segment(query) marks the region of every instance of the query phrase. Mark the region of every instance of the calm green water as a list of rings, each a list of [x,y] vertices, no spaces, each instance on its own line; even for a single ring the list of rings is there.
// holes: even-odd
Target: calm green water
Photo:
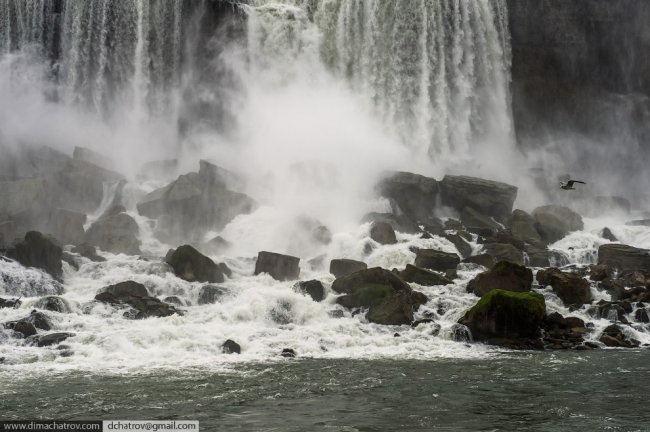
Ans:
[[[648,395],[650,351],[597,351],[585,353],[516,353],[477,360],[395,361],[295,359],[276,363],[238,365],[232,373],[170,370],[116,376],[94,373],[56,374],[20,378],[7,368],[0,372],[0,416],[4,419],[184,419],[200,421],[201,430],[246,431],[640,431],[650,431],[650,405]]]

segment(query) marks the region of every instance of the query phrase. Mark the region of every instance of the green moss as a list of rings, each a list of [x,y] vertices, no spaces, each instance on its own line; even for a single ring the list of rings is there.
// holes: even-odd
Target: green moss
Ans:
[[[480,315],[485,315],[490,308],[497,303],[502,306],[506,306],[515,307],[522,310],[527,316],[537,319],[542,319],[546,313],[546,309],[544,297],[541,294],[533,292],[515,292],[496,289],[490,291],[481,298],[476,305],[469,310],[465,318],[471,320]]]

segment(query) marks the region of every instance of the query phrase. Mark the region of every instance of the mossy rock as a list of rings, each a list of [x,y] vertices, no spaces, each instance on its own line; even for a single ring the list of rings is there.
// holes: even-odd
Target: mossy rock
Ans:
[[[501,338],[510,339],[523,339],[538,338],[546,315],[546,307],[544,297],[540,294],[532,292],[516,292],[494,289],[485,295],[471,308],[459,322],[469,328],[475,340],[482,341],[488,341]]]

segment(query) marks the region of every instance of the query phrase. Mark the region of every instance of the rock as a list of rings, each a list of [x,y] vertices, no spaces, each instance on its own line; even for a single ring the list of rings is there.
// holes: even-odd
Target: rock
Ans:
[[[453,281],[434,272],[419,268],[408,263],[406,267],[400,274],[401,278],[405,281],[410,283],[414,283],[425,286],[445,285],[452,284]]]
[[[333,259],[330,263],[330,267],[329,271],[337,278],[349,275],[359,271],[365,270],[368,268],[366,263],[359,261],[348,259]]]
[[[218,268],[219,268],[226,277],[230,278],[232,275],[232,270],[224,263],[217,263]]]
[[[650,323],[650,315],[648,314],[648,310],[645,308],[640,308],[635,311],[635,319],[637,322],[644,323]]]
[[[544,323],[544,345],[546,348],[559,349],[566,349],[571,348],[580,349],[584,341],[583,336],[587,330],[584,321],[579,318],[573,317],[564,317],[558,313],[554,312],[546,316]]]
[[[186,301],[177,296],[168,296],[163,299],[163,302],[171,304],[177,306],[186,306],[191,305]]]
[[[361,223],[376,222],[384,222],[390,224],[394,231],[412,234],[420,233],[421,230],[417,223],[413,221],[404,215],[395,215],[388,213],[368,213],[362,218]]]
[[[139,228],[136,222],[132,217],[125,213],[119,213],[115,214],[109,210],[109,212],[105,214],[98,220],[92,224],[86,233],[85,242],[108,252],[115,253],[123,253],[129,255],[137,255],[141,254],[140,247],[140,241],[138,240]]]
[[[640,220],[634,220],[626,222],[626,225],[631,226],[650,226],[650,219],[642,219]]]
[[[532,245],[539,247],[543,247],[544,243],[541,237],[535,227],[535,220],[532,216],[525,212],[517,209],[513,211],[509,224],[510,233],[514,239]]]
[[[170,159],[168,160],[156,160],[144,163],[138,171],[136,178],[139,180],[164,180],[169,181],[178,176],[179,163],[177,159]]]
[[[204,285],[199,292],[198,303],[199,305],[212,304],[218,302],[220,298],[227,294],[228,291],[225,288],[211,285]]]
[[[39,337],[37,341],[37,346],[40,347],[50,346],[58,344],[69,338],[75,336],[75,333],[61,332],[52,333],[45,335]]]
[[[56,296],[47,296],[42,298],[36,303],[35,307],[41,309],[62,313],[70,313],[71,311],[68,305],[64,299],[60,297]]]
[[[231,190],[234,175],[226,170],[206,161],[200,161],[200,171],[179,176],[178,179],[163,188],[154,191],[147,195],[137,204],[139,214],[158,220],[159,224],[155,233],[157,237],[166,242],[176,242],[187,239],[190,234],[194,235],[198,238],[200,233],[211,230],[218,231],[238,215],[249,213],[257,207],[256,202],[247,195]]]
[[[477,264],[490,269],[497,263],[496,259],[492,256],[487,254],[481,254],[479,255],[471,256],[461,261],[463,263],[468,263]]]
[[[555,242],[565,237],[569,232],[582,230],[584,226],[581,216],[567,207],[555,205],[548,205],[536,208],[532,213],[535,220],[535,227],[542,239],[546,244]]]
[[[19,308],[22,303],[19,299],[6,299],[0,298],[0,308]]]
[[[24,337],[27,337],[32,336],[37,334],[37,331],[34,325],[29,322],[24,320],[19,320],[21,321],[16,322],[13,328],[14,331],[23,334]]]
[[[32,310],[29,316],[23,320],[34,325],[37,329],[48,331],[52,329],[53,325],[48,316],[41,312],[35,311],[37,310]]]
[[[75,146],[73,153],[73,160],[87,162],[102,168],[111,170],[117,168],[117,164],[110,158],[108,156],[87,148],[79,146]]]
[[[566,306],[573,305],[581,305],[589,303],[593,300],[590,287],[589,282],[578,275],[573,273],[563,272],[555,268],[551,268],[546,270],[539,270],[536,277],[541,286],[551,285],[553,291],[563,302]]]
[[[267,273],[271,275],[274,279],[282,281],[287,280],[296,280],[299,276],[300,270],[299,266],[300,258],[271,252],[262,251],[258,253],[254,274]]]
[[[0,143],[0,181],[10,181],[22,179],[30,179],[49,176],[63,170],[71,158],[65,154],[47,146],[20,145],[13,149],[4,147]]]
[[[332,288],[335,292],[347,294],[337,299],[337,303],[349,309],[360,308],[369,308],[366,317],[370,322],[387,325],[394,325],[411,324],[413,320],[413,311],[423,304],[427,302],[427,298],[421,293],[412,290],[405,281],[392,272],[377,267],[356,272],[352,274],[338,278],[333,283]]]
[[[217,236],[204,243],[201,247],[201,251],[209,255],[218,255],[222,254],[232,248],[232,243],[226,240],[222,236]]]
[[[311,239],[318,243],[325,245],[330,244],[332,239],[332,235],[331,231],[327,227],[323,225],[319,225],[311,229],[310,235]]]
[[[427,269],[442,271],[445,271],[449,269],[455,269],[460,262],[460,259],[456,253],[448,253],[431,249],[421,249],[416,252],[415,266]]]
[[[16,243],[8,250],[7,256],[17,261],[24,266],[39,268],[45,271],[57,280],[61,280],[62,276],[62,249],[51,239],[34,230],[26,233],[24,240]]]
[[[472,336],[470,331],[468,327],[462,324],[454,323],[450,329],[451,335],[451,339],[456,342],[472,342]]]
[[[486,230],[490,232],[495,232],[501,228],[501,225],[490,217],[484,215],[470,207],[466,207],[462,209],[460,219],[462,224],[471,232],[477,232],[477,230]]]
[[[598,252],[598,264],[618,269],[618,271],[627,271],[638,270],[646,272],[650,272],[650,250],[636,248],[631,246],[620,244],[606,244],[600,246]]]
[[[42,203],[34,203],[31,208],[15,215],[13,219],[17,229],[21,231],[37,231],[45,233],[55,238],[63,244],[78,244],[82,242],[85,234],[84,230],[84,226],[87,216],[83,213],[77,212],[55,207],[49,207]]]
[[[288,358],[294,358],[297,356],[296,351],[290,348],[284,348],[281,353],[280,355],[283,357]]]
[[[628,321],[625,315],[632,312],[632,307],[630,303],[626,301],[616,302],[609,302],[601,299],[595,307],[590,308],[588,312],[593,316],[600,319],[606,319],[615,322],[621,322],[627,324]]]
[[[371,227],[370,232],[370,237],[375,241],[383,245],[393,244],[397,243],[396,235],[394,230],[391,225],[385,222],[374,222]]]
[[[0,251],[8,249],[17,236],[17,231],[16,226],[13,221],[2,221],[0,215]]]
[[[222,345],[222,352],[225,354],[240,354],[241,352],[241,348],[239,344],[230,339],[227,339]]]
[[[438,182],[434,179],[407,172],[393,172],[379,183],[377,189],[380,195],[389,199],[394,214],[399,215],[403,215],[414,222],[424,221],[433,215],[433,211],[436,206],[436,201],[438,193]]]
[[[87,243],[82,243],[72,249],[72,252],[80,255],[84,257],[89,259],[94,262],[105,262],[106,259],[98,255],[95,247]]]
[[[489,243],[484,245],[484,248],[487,254],[492,256],[498,261],[508,261],[516,264],[523,265],[524,263],[523,256],[521,252],[517,248],[510,244],[494,243]]]
[[[609,347],[634,348],[638,347],[640,344],[640,342],[634,339],[627,337],[620,326],[615,324],[607,327],[603,332],[599,341]]]
[[[619,241],[616,237],[611,231],[608,227],[606,227],[601,231],[600,236],[608,240],[613,242],[617,242]]]
[[[557,267],[569,264],[568,258],[559,251],[545,249],[541,249],[531,246],[527,248],[526,253],[528,260],[528,265],[532,267],[543,267],[545,268],[550,266]]]
[[[149,295],[148,291],[144,285],[133,281],[124,281],[107,287],[103,289],[103,291],[111,294],[117,298],[128,297],[132,296],[141,297],[148,297]]]
[[[459,323],[467,326],[470,330],[474,340],[483,341],[488,343],[516,348],[539,348],[538,340],[546,313],[546,307],[543,295],[532,292],[513,292],[495,289],[483,296],[461,319]]]
[[[325,289],[323,285],[320,281],[316,280],[311,280],[309,281],[301,281],[294,285],[294,290],[303,294],[311,297],[314,301],[319,302],[325,299]]]
[[[506,223],[512,211],[512,207],[517,195],[517,188],[508,184],[477,178],[466,176],[458,176],[446,175],[440,183],[440,188],[442,200],[442,204],[453,208],[460,212],[464,209],[469,208],[484,216],[492,217],[499,222]]]
[[[478,275],[468,284],[467,288],[468,292],[472,292],[476,295],[480,297],[495,289],[499,289],[512,292],[527,292],[532,289],[533,275],[531,270],[523,266],[506,261],[500,261],[489,270]]]
[[[190,282],[196,282],[220,283],[225,280],[223,272],[216,263],[209,258],[203,255],[190,245],[184,245],[179,247],[168,255],[166,261],[172,268],[175,274],[180,278]]]
[[[472,252],[472,247],[464,238],[457,234],[444,234],[443,237],[450,241],[456,248],[460,256],[464,258],[471,256]]]
[[[47,181],[40,178],[26,178],[17,180],[0,182],[0,215],[6,215],[10,217],[29,211],[33,206],[46,207],[50,199]],[[7,239],[8,242],[14,239]]]

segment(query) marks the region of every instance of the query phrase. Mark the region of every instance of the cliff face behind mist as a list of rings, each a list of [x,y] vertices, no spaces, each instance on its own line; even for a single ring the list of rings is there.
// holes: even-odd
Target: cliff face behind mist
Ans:
[[[650,135],[647,124],[650,117],[650,25],[650,3],[646,0],[508,0],[513,54],[512,76],[513,107],[519,141],[525,145],[531,140],[549,132],[576,132],[589,136],[615,135],[615,129],[622,127],[633,131],[635,141],[647,144]],[[632,121],[624,127],[617,121],[617,111]]]

